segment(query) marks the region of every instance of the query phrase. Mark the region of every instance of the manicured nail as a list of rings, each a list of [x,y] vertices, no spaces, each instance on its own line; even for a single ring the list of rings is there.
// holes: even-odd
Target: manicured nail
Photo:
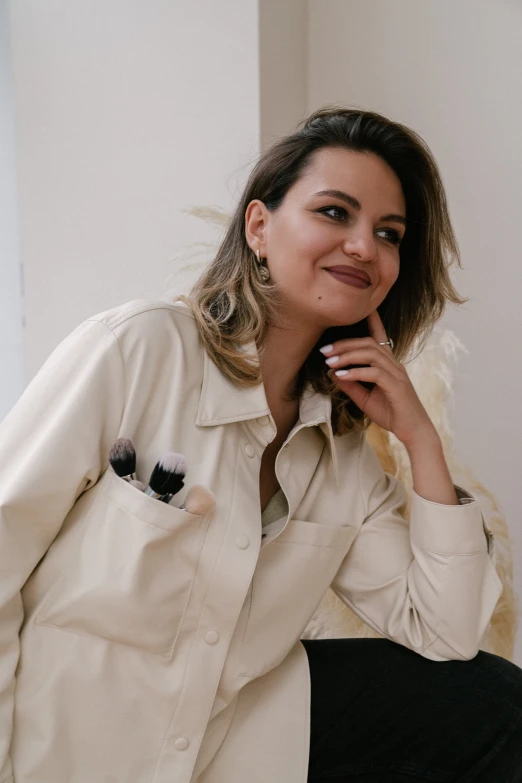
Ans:
[[[333,346],[331,345],[328,345],[321,347],[319,350],[324,354],[330,353],[333,348]]]
[[[339,370],[335,372],[335,376],[336,375],[340,377],[347,375],[351,373],[347,370]]]
[[[325,360],[326,364],[327,364],[330,366],[337,363],[339,359],[339,356],[333,356]]]

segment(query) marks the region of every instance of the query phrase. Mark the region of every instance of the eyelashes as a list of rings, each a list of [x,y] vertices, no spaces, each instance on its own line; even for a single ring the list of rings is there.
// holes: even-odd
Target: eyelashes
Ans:
[[[328,205],[317,210],[317,211],[325,214],[333,210],[338,213],[341,213],[342,217],[338,218],[328,215],[332,219],[337,222],[343,222],[348,217],[348,213],[345,208],[335,205]],[[400,233],[393,229],[378,229],[388,234],[388,241],[397,246],[400,245],[401,239],[402,239]]]

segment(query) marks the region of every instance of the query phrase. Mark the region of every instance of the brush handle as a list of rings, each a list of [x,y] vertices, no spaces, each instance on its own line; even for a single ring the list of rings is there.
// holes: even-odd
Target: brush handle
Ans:
[[[160,499],[165,496],[161,496],[160,494],[153,491],[150,486],[147,486],[144,491],[144,495],[145,494],[152,497],[158,499]]]
[[[181,473],[178,477],[177,486],[171,487],[174,491],[166,494],[159,497],[160,500],[164,502],[169,503],[172,498],[183,488],[184,484],[184,473],[182,476]]]
[[[168,503],[173,496],[173,494],[169,494],[161,495],[153,491],[149,486],[144,490],[144,494],[145,494],[161,501],[162,502]]]
[[[135,472],[125,475],[120,475],[115,469],[111,462],[111,466],[114,472],[117,476],[123,480],[128,482],[132,480],[136,480],[137,476]]]

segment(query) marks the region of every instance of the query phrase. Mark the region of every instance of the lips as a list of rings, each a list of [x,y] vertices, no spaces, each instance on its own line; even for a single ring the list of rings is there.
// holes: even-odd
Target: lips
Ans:
[[[371,285],[371,278],[365,271],[359,270],[352,266],[346,265],[338,265],[326,268],[329,271],[337,273],[337,274],[357,278],[363,281],[369,285]]]

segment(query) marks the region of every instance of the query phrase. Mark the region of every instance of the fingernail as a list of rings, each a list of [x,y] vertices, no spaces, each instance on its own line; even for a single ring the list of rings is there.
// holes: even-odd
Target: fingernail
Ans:
[[[330,353],[333,348],[333,345],[327,345],[322,347],[318,350],[324,354]]]
[[[340,377],[345,376],[349,374],[349,371],[347,370],[339,370],[335,372],[335,376],[336,375]]]
[[[339,356],[333,356],[325,360],[326,362],[326,364],[330,365],[330,366],[334,364],[339,360]]]

